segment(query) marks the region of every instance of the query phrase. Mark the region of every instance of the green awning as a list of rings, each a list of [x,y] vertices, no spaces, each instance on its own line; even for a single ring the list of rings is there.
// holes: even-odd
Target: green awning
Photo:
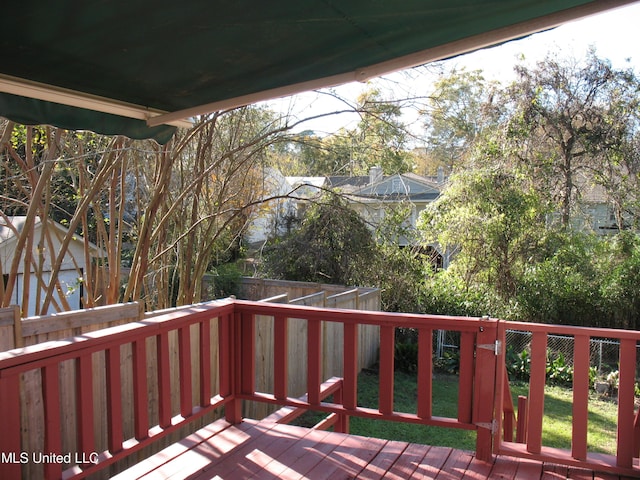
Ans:
[[[371,78],[392,71],[446,58],[549,28],[572,19],[633,2],[622,0],[446,0],[285,0],[275,1],[237,0],[233,1],[195,0],[184,2],[161,0],[137,0],[35,1],[26,4],[6,1],[2,8],[3,27],[0,42],[0,105],[0,115],[20,122],[50,124],[72,129],[88,129],[107,134],[119,133],[136,138],[151,137],[165,142],[172,129],[149,126],[175,122],[192,116],[312,89]],[[37,100],[19,100],[15,96],[32,98]]]

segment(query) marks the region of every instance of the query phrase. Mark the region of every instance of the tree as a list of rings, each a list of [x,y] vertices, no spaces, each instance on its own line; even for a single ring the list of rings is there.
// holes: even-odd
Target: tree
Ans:
[[[322,137],[307,131],[289,137],[289,144],[286,149],[275,152],[275,160],[281,170],[291,175],[311,176],[338,175],[367,175],[371,167],[380,166],[386,174],[403,173],[413,170],[412,156],[406,151],[408,134],[407,129],[402,120],[402,109],[397,102],[383,98],[382,92],[376,88],[361,94],[351,109],[360,115],[360,120],[355,128],[343,128],[334,134]]]
[[[285,129],[274,122],[269,112],[254,106],[202,117],[193,129],[177,135],[168,148],[159,148],[154,151],[154,170],[148,169],[145,162],[137,165],[137,183],[150,186],[139,208],[144,213],[136,221],[136,247],[132,256],[131,275],[124,292],[124,299],[135,300],[144,295],[148,304],[154,308],[197,302],[202,298],[202,277],[208,270],[232,258],[239,248],[241,236],[254,209],[267,200],[262,183],[267,151]]]
[[[640,86],[634,74],[628,70],[614,70],[608,61],[600,59],[593,50],[588,53],[585,64],[573,59],[561,60],[551,53],[532,70],[520,65],[516,67],[517,79],[507,92],[514,109],[508,127],[509,140],[511,144],[510,152],[534,181],[539,192],[547,191],[558,207],[562,228],[568,228],[582,189],[597,181],[607,186],[612,195],[616,180],[630,174],[620,168],[624,147],[637,131],[638,99],[637,93]],[[616,167],[607,172],[607,167]]]
[[[4,223],[13,229],[9,215],[26,215],[23,229],[14,231],[17,239],[14,255],[10,265],[1,265],[5,280],[2,290],[2,306],[11,303],[20,261],[24,261],[25,271],[34,272],[36,313],[47,311],[52,303],[57,310],[69,310],[58,276],[64,261],[70,253],[69,246],[73,238],[78,234],[108,248],[103,249],[108,253],[112,247],[117,248],[118,243],[100,243],[100,196],[103,186],[118,167],[124,139],[117,137],[110,140],[96,141],[92,135],[86,135],[91,141],[81,141],[85,148],[79,152],[72,148],[83,135],[47,127],[26,127],[7,122],[3,129],[0,158],[3,166],[3,181],[7,187],[0,211]],[[94,306],[97,300],[93,279],[95,273],[91,267],[84,272],[77,271],[85,285],[83,305]],[[51,219],[56,220],[68,227],[67,233],[59,239],[61,245],[59,249],[53,249]],[[22,312],[28,312],[31,275],[23,275],[22,296]],[[41,236],[37,238],[33,235],[36,218],[41,222]],[[85,242],[84,256],[90,266],[89,243]],[[44,264],[50,264],[51,272],[45,276]],[[78,264],[80,259],[73,259]]]
[[[368,285],[369,271],[376,266],[376,246],[371,232],[356,212],[349,208],[345,201],[335,194],[327,194],[321,201],[313,205],[307,210],[300,227],[282,239],[275,239],[264,251],[264,272],[268,277],[291,280],[347,285]]]
[[[168,145],[161,146],[152,141],[134,141],[120,137],[108,137],[41,127],[25,127],[9,123],[3,125],[0,155],[4,196],[0,202],[0,214],[6,220],[9,214],[27,215],[28,222],[18,236],[18,252],[25,252],[27,263],[42,265],[42,259],[34,258],[32,245],[47,241],[49,219],[55,218],[70,229],[62,241],[62,250],[55,252],[49,247],[45,250],[51,253],[52,279],[45,282],[41,269],[36,269],[43,312],[52,304],[58,310],[68,310],[57,277],[72,238],[79,234],[95,243],[104,256],[79,275],[84,285],[83,306],[124,301],[143,301],[147,310],[197,302],[202,298],[202,275],[209,269],[233,257],[250,216],[267,199],[262,183],[264,167],[269,146],[279,141],[286,127],[276,122],[270,112],[256,107],[246,107],[201,118],[192,129],[179,131]],[[3,305],[10,303],[21,256],[17,254],[11,265],[0,265],[8,281],[1,284]],[[44,222],[44,239],[35,239],[32,233],[36,216]],[[131,272],[122,285],[121,269],[126,258]],[[89,248],[86,242],[85,258],[89,259]],[[60,302],[56,301],[55,291],[59,292]],[[30,291],[27,283],[22,291]]]
[[[455,70],[435,81],[434,90],[428,100],[426,108],[421,111],[427,133],[426,150],[433,162],[451,172],[468,164],[470,155],[475,144],[481,141],[484,134],[496,127],[501,114],[499,102],[495,101],[498,83],[485,81],[481,71],[459,71]]]
[[[448,252],[456,251],[454,260],[450,268],[464,279],[467,289],[476,284],[492,285],[503,298],[515,294],[518,279],[522,270],[538,247],[544,227],[544,213],[541,209],[536,193],[523,187],[523,178],[503,171],[488,168],[481,170],[471,170],[459,173],[450,178],[450,183],[439,199],[428,206],[421,214],[419,226],[426,244],[435,243]]]
[[[420,246],[418,232],[411,224],[410,219],[413,208],[410,203],[404,203],[385,208],[383,218],[378,225],[374,233],[378,251],[376,268],[370,270],[369,285],[381,288],[381,303],[383,311],[412,312],[421,313],[421,307],[425,276],[432,270],[432,264]],[[399,246],[399,238],[404,238],[408,244],[403,247]]]

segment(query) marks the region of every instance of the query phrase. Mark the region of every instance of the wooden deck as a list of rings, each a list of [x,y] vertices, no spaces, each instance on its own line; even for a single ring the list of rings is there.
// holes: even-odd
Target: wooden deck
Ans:
[[[599,479],[606,480],[629,478],[608,474],[602,474],[582,469],[536,462],[529,460],[500,456],[490,463],[477,460],[471,452],[444,447],[423,445],[316,430],[264,421],[246,420],[236,426],[220,419],[115,477],[120,480],[139,479],[185,479],[194,480],[217,479],[383,479],[441,479],[445,480],[466,479]]]

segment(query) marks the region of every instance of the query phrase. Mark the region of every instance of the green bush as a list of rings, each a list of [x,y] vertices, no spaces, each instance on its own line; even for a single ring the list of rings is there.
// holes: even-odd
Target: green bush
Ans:
[[[516,353],[512,346],[508,346],[506,353],[506,367],[509,375],[513,380],[528,381],[530,377],[530,365],[531,361],[529,352],[526,350]]]
[[[442,358],[435,359],[434,366],[435,370],[445,374],[454,375],[459,373],[460,365],[460,356],[459,352],[444,352]]]
[[[411,374],[417,372],[418,344],[416,343],[397,343],[395,347],[394,362],[396,370]]]
[[[547,356],[546,373],[547,380],[550,384],[560,386],[571,386],[573,382],[573,374],[574,370],[572,365],[567,364],[566,360],[563,354],[559,352],[553,356],[548,352]]]
[[[216,272],[212,290],[209,295],[213,298],[225,298],[233,295],[236,296],[238,295],[241,283],[242,273],[237,264],[233,263],[228,263],[216,266]]]

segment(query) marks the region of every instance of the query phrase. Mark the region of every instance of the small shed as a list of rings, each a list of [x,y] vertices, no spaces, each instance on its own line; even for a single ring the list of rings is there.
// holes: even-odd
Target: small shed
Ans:
[[[24,317],[50,313],[65,309],[60,293],[56,291],[47,312],[39,312],[48,286],[51,280],[52,264],[62,248],[63,240],[68,233],[68,229],[59,223],[48,219],[46,232],[42,220],[36,217],[31,238],[32,260],[28,268],[25,264],[25,251],[27,247],[18,252],[18,239],[26,223],[27,216],[7,216],[0,219],[0,270],[3,276],[3,284],[6,289],[12,263],[16,255],[21,255],[12,294],[12,304],[23,305],[24,291],[28,290],[28,310],[22,313]],[[71,310],[82,309],[84,271],[87,269],[85,250],[88,246],[89,258],[99,256],[99,248],[90,242],[85,243],[85,239],[78,235],[74,235],[64,255],[58,276],[62,294]]]

